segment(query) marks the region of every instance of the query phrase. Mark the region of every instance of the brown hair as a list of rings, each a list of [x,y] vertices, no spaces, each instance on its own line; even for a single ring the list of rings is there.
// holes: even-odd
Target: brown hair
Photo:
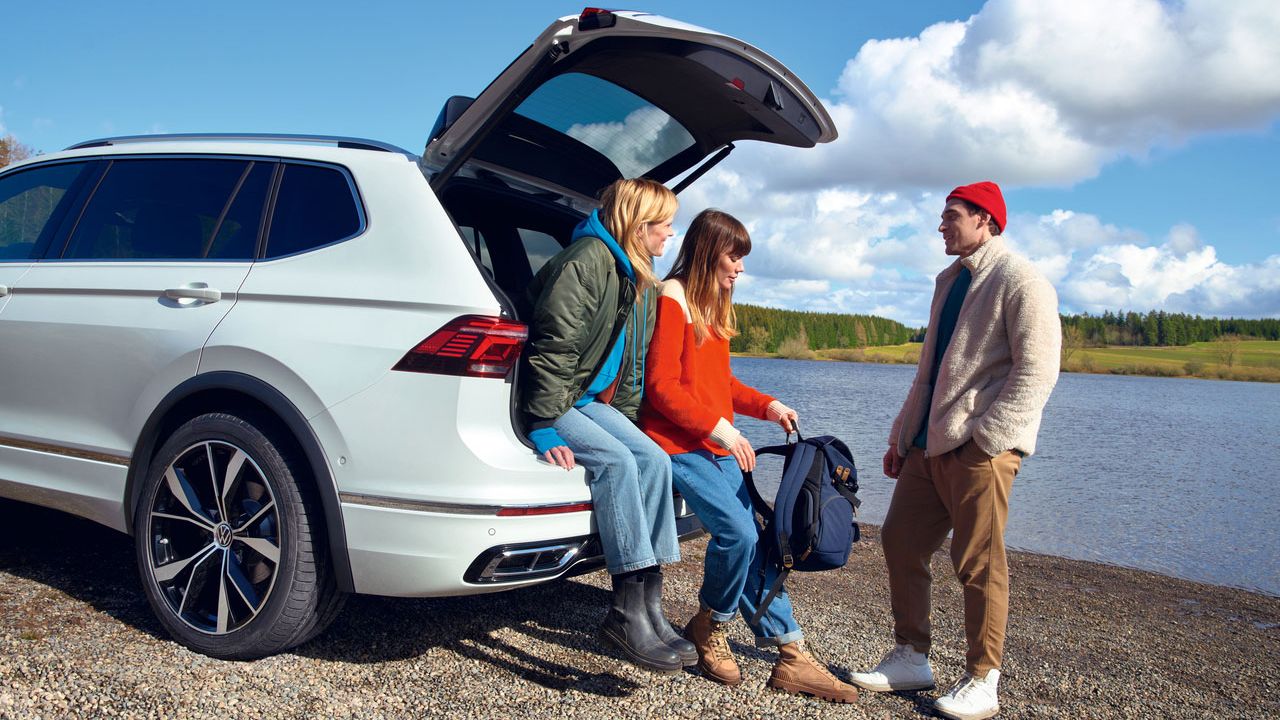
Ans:
[[[642,289],[656,285],[657,278],[653,268],[653,258],[646,249],[641,236],[647,224],[668,221],[674,217],[678,204],[675,194],[663,184],[646,178],[618,179],[602,192],[600,215],[605,228],[610,232],[626,254],[637,277],[637,288]]]
[[[727,213],[714,209],[706,209],[696,216],[684,238],[673,266],[667,278],[680,280],[685,288],[686,301],[698,344],[701,344],[711,331],[721,338],[728,339],[737,335],[736,316],[732,302],[732,291],[723,291],[716,281],[717,267],[722,256],[744,257],[751,252],[751,241],[748,231],[742,223]]]
[[[984,213],[988,218],[988,228],[992,236],[997,236],[1001,234],[1001,229],[990,212],[971,202],[960,198],[954,198],[966,207],[970,214]]]

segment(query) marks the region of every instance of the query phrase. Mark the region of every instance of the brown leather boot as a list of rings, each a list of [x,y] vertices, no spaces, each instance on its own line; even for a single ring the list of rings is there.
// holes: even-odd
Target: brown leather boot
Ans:
[[[730,686],[739,685],[742,680],[740,671],[734,659],[727,640],[727,624],[713,620],[709,609],[702,609],[688,622],[682,635],[696,646],[698,657],[698,666],[703,674],[711,680]]]
[[[855,687],[839,680],[821,663],[816,660],[802,645],[799,640],[779,647],[779,658],[767,683],[768,686],[785,692],[810,695],[830,702],[853,703],[858,699],[858,693]]]

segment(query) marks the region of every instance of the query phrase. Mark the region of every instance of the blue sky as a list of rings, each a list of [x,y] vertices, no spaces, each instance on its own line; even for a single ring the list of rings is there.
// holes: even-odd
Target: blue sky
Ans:
[[[1221,315],[1280,316],[1280,82],[1280,5],[1273,1],[1159,3],[1154,0],[1089,0],[1068,4],[1015,0],[985,2],[807,3],[789,11],[765,2],[648,2],[634,6],[740,37],[782,60],[824,100],[841,130],[841,139],[813,150],[745,146],[682,196],[681,222],[702,206],[715,205],[744,218],[756,242],[739,299],[786,307],[881,314],[922,325],[933,276],[947,261],[934,228],[942,197],[953,185],[988,178],[1003,184],[1010,209],[1009,243],[1041,265],[1058,288],[1064,311],[1156,308]],[[0,129],[45,152],[105,134],[251,131],[341,134],[384,139],[419,153],[440,105],[450,94],[476,94],[556,16],[577,13],[581,6],[542,2],[345,4],[319,1],[304,3],[24,3],[6,9],[8,36],[0,49]]]

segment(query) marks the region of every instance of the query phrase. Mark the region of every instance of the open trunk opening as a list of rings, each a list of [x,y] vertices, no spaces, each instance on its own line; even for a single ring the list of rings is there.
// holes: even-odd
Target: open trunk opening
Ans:
[[[531,311],[526,291],[535,274],[554,255],[569,244],[573,228],[585,217],[585,213],[506,186],[499,178],[455,178],[440,194],[440,200],[458,227],[465,243],[476,257],[482,271],[516,319],[527,322]]]

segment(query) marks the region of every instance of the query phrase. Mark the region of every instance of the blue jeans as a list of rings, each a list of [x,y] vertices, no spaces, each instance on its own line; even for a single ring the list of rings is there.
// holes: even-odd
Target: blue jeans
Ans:
[[[680,557],[675,525],[670,457],[631,421],[613,407],[599,402],[593,402],[582,408],[572,408],[553,425],[574,454],[575,461],[586,469],[596,522],[608,571],[614,575],[653,566],[678,561]]]
[[[672,456],[673,484],[689,504],[712,537],[707,549],[700,600],[702,607],[709,609],[714,620],[721,622],[731,621],[739,610],[747,621],[755,614],[759,601],[777,577],[778,569],[774,563],[767,563],[762,582],[760,572],[764,557],[751,503],[744,479],[736,461],[732,456],[718,457],[707,451],[701,450]],[[802,633],[794,616],[791,602],[784,586],[774,598],[762,616],[758,625],[751,627],[759,647],[776,646],[800,640]]]

